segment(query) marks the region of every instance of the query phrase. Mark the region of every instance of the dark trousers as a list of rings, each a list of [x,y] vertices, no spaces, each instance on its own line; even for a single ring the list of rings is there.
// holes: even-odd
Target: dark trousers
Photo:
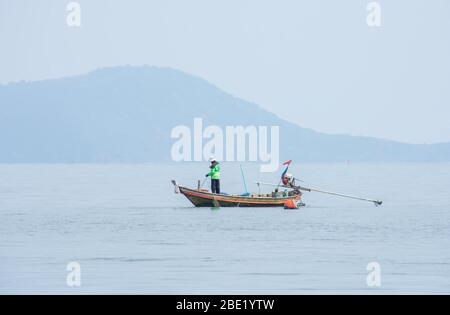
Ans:
[[[211,189],[212,193],[220,194],[220,180],[218,179],[211,179]]]

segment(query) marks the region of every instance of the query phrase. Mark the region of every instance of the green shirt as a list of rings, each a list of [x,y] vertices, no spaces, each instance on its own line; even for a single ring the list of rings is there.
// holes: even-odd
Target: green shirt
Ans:
[[[209,174],[209,177],[210,175],[212,179],[220,179],[220,165],[218,164],[212,168]]]

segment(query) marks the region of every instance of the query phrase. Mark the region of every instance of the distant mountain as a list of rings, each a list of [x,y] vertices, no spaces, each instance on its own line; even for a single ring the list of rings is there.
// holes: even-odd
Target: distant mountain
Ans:
[[[227,94],[204,80],[173,69],[143,66],[145,67],[118,67],[98,70],[85,75],[27,83],[16,83],[0,86],[0,162],[6,163],[39,162],[137,162],[170,161],[170,149],[175,140],[170,138],[171,129],[179,124],[192,126],[194,117],[202,117],[205,125],[280,125],[281,159],[292,159],[309,162],[344,161],[450,161],[450,144],[418,145],[406,144],[373,138],[322,134],[285,121],[255,105]]]

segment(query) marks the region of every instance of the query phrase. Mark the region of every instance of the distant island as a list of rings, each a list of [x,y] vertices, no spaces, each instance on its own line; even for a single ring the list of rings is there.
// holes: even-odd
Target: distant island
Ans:
[[[222,126],[233,125],[253,125],[280,126],[280,159],[294,159],[299,162],[342,162],[346,161],[365,162],[433,162],[450,161],[450,143],[420,145],[403,143],[374,138],[324,134],[288,122],[254,104],[228,94],[204,80],[174,69],[145,66],[137,67],[126,66],[101,69],[83,75],[51,80],[0,85],[0,163],[126,163],[171,161],[170,151],[174,140],[170,137],[171,129],[177,125],[191,124],[195,117],[201,117],[206,124]]]

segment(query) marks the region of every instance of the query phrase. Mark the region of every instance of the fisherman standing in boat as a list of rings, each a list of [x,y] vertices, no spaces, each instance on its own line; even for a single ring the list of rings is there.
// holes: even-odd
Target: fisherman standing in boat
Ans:
[[[211,176],[211,189],[212,193],[219,194],[220,194],[220,167],[219,162],[217,162],[215,158],[212,157],[209,159],[211,163],[210,166],[211,171],[207,174],[205,176],[207,177]]]

